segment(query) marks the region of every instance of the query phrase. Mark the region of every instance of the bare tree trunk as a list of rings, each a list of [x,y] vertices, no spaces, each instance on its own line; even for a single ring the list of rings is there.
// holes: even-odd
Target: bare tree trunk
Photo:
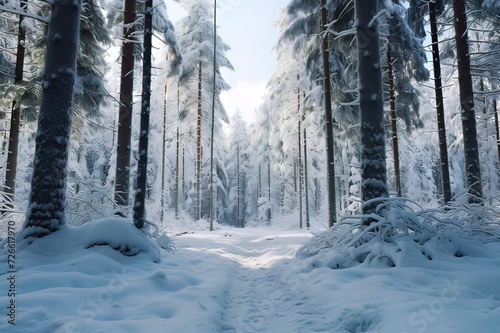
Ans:
[[[441,174],[443,193],[443,200],[445,205],[452,199],[448,155],[446,135],[446,131],[444,109],[444,101],[442,88],[441,71],[437,23],[436,5],[434,1],[428,1],[429,10],[432,46],[432,53],[436,103],[437,121],[439,140],[440,159],[441,169]]]
[[[267,223],[269,224],[271,223],[272,213],[271,215],[272,210],[271,203],[271,164],[269,159],[268,164],[268,187],[268,202],[267,219]]]
[[[331,228],[336,222],[336,206],[335,183],[334,147],[333,126],[331,94],[331,81],[330,74],[329,51],[329,47],[328,38],[326,32],[327,19],[326,0],[321,0],[321,28],[323,37],[322,48],[323,70],[324,89],[325,107],[326,144],[327,160],[327,175],[328,197],[328,211],[329,217],[328,224]]]
[[[201,136],[202,118],[202,64],[203,63],[199,62],[198,85],[198,104],[197,127],[197,146],[196,169],[196,185],[195,216],[195,220],[201,220],[201,174],[202,152],[202,140]]]
[[[176,177],[175,184],[175,191],[176,195],[175,200],[175,219],[177,220],[179,219],[179,215],[180,207],[179,209],[180,201],[180,184],[179,177],[180,169],[179,171],[180,149],[180,133],[179,126],[177,126],[176,135],[176,164],[175,179]]]
[[[309,193],[308,172],[308,168],[307,147],[307,132],[305,126],[304,127],[303,131],[304,149],[304,180],[305,200],[306,222],[306,228],[309,229],[310,227],[310,221],[309,200]]]
[[[240,214],[241,210],[240,203],[241,197],[240,170],[240,148],[238,143],[237,148],[237,168],[236,172],[237,178],[237,206],[236,213],[237,225],[235,225],[239,228],[242,227],[241,222],[241,218]]]
[[[392,138],[394,167],[395,187],[397,193],[400,198],[402,196],[401,187],[401,173],[400,169],[399,148],[396,110],[395,95],[394,72],[393,74],[392,59],[390,49],[390,45],[387,45],[388,76],[390,99],[390,110],[391,120]]]
[[[214,188],[213,184],[214,180],[214,137],[215,115],[216,84],[217,64],[217,10],[217,0],[214,0],[214,10],[213,37],[213,67],[212,98],[211,123],[210,150],[210,197],[209,195],[210,203],[209,215],[210,214],[209,230],[212,231],[214,230],[213,220],[214,218]]]
[[[77,0],[70,2],[52,2],[52,12],[47,39],[47,49],[43,79],[43,87],[36,139],[36,145],[31,186],[30,201],[26,216],[25,231],[24,237],[42,237],[58,230],[66,221],[66,181],[68,156],[75,82],[76,78],[76,67],[79,44],[80,18],[82,7],[82,2]]]
[[[500,163],[500,138],[499,119],[497,107],[497,102],[495,98],[493,101],[494,118],[495,120],[496,139],[497,143],[497,148],[499,161]]]
[[[143,63],[142,88],[142,96],[140,124],[139,149],[139,161],[138,161],[136,193],[134,205],[134,224],[139,229],[144,229],[146,218],[145,203],[147,188],[147,173],[148,159],[149,137],[149,128],[151,108],[151,82],[152,60],[152,42],[153,16],[152,12],[153,8],[153,0],[146,0],[145,4],[144,21],[144,40]]]
[[[160,212],[160,226],[163,226],[165,206],[165,184],[166,186],[165,178],[166,150],[167,128],[167,95],[168,91],[167,84],[165,84],[164,96],[163,115],[163,125],[162,146],[162,150],[161,181],[161,189]]]
[[[297,113],[298,135],[298,167],[299,179],[298,183],[299,191],[299,226],[301,230],[303,227],[303,205],[302,190],[303,178],[302,155],[302,119],[301,110],[300,106],[301,106],[300,90],[301,89],[297,88]],[[299,80],[299,76],[297,74],[297,81]]]
[[[11,198],[12,202],[14,202],[17,168],[20,121],[20,113],[21,109],[20,102],[18,106],[18,101],[13,101],[12,108],[9,135],[8,148],[5,179],[4,190]],[[19,15],[18,32],[18,39],[16,57],[15,79],[14,84],[20,84],[23,80],[25,49],[25,41],[26,35],[25,30],[23,27],[24,16]],[[21,10],[25,11],[27,7],[27,2],[22,0],[20,2]]]
[[[135,31],[134,26],[136,15],[137,0],[125,0],[124,17],[123,42],[121,60],[120,104],[119,111],[118,135],[117,150],[115,192],[115,203],[121,206],[128,206],[129,202],[130,166],[131,129],[132,125],[133,99],[134,56],[134,46],[133,35]]]
[[[468,190],[470,203],[480,203],[483,197],[481,179],[476,122],[475,115],[473,86],[472,82],[469,51],[465,0],[453,0],[455,34],[458,68],[458,77],[460,94],[462,126],[463,128],[464,148]]]
[[[363,202],[362,209],[364,214],[376,213],[379,202],[373,199],[378,199],[388,197],[386,165],[384,105],[383,97],[382,76],[380,64],[380,56],[379,35],[377,21],[374,16],[379,11],[378,0],[355,0],[356,16],[356,27],[358,54],[358,63],[361,136],[361,198]],[[369,224],[372,219],[367,219],[364,223]]]

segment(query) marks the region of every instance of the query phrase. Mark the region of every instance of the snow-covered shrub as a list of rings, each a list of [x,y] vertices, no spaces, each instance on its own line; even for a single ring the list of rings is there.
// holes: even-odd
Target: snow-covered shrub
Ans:
[[[297,256],[301,258],[306,258],[308,264],[313,267],[320,266],[327,266],[333,269],[346,268],[362,264],[372,267],[417,266],[424,261],[431,260],[443,255],[459,257],[475,254],[475,249],[483,243],[494,240],[500,240],[500,231],[498,215],[493,220],[494,212],[489,217],[484,212],[485,208],[481,206],[463,206],[461,210],[424,210],[417,206],[418,210],[412,208],[413,202],[400,198],[384,200],[378,207],[378,214],[347,216],[325,233],[318,235],[298,251]],[[372,222],[368,225],[362,225],[368,218]]]
[[[18,237],[20,241],[18,245],[20,250],[27,250],[50,255],[56,255],[60,253],[70,254],[85,249],[98,251],[103,254],[109,256],[117,256],[114,253],[118,252],[127,257],[142,256],[154,262],[159,262],[161,257],[160,252],[160,247],[172,251],[173,249],[170,240],[166,235],[153,232],[147,234],[136,228],[132,222],[119,217],[109,217],[102,219],[89,222],[76,227],[65,225],[59,230],[39,239],[24,239],[22,230]]]

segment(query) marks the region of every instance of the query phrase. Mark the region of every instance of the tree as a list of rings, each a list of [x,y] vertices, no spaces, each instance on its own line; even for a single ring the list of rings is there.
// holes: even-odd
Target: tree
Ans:
[[[323,69],[324,90],[325,106],[326,145],[327,159],[328,199],[329,227],[332,227],[336,221],[336,207],[335,184],[335,172],[334,149],[333,120],[331,98],[330,65],[329,46],[328,39],[326,35],[327,15],[326,0],[321,0],[321,23],[323,35],[322,49]]]
[[[153,22],[153,0],[146,0],[144,15],[144,41],[143,64],[142,87],[142,96],[140,124],[139,149],[139,158],[137,172],[137,177],[136,192],[133,217],[135,226],[139,229],[143,229],[145,222],[145,202],[146,196],[148,155],[149,137],[149,127],[151,107],[151,82],[152,60],[152,44]]]
[[[33,175],[31,185],[30,203],[27,212],[26,222],[24,226],[24,237],[42,237],[58,230],[66,221],[65,209],[66,203],[66,168],[67,164],[75,81],[79,39],[80,17],[83,2],[77,0],[72,2],[62,1],[53,1],[52,6],[52,12],[47,39],[47,50],[43,80],[43,88],[36,141]]]
[[[249,192],[248,185],[248,180],[250,172],[249,167],[249,159],[248,134],[246,125],[241,117],[238,111],[231,119],[232,126],[229,141],[229,149],[228,160],[226,169],[228,174],[229,182],[228,196],[229,200],[227,211],[227,221],[236,227],[244,227],[246,223],[246,217],[248,213],[249,202],[248,197]]]
[[[357,24],[356,28],[358,63],[360,114],[361,148],[361,196],[363,203],[362,209],[364,214],[377,213],[378,199],[388,197],[385,148],[385,125],[384,121],[382,75],[380,63],[380,53],[378,23],[378,1],[366,0],[355,0],[355,7]],[[364,223],[370,223],[367,219]]]
[[[119,205],[128,207],[129,201],[130,163],[132,117],[134,69],[135,68],[134,57],[134,37],[136,16],[137,4],[137,0],[125,0],[123,27],[123,42],[121,54],[121,65],[120,98],[117,145],[116,164],[115,187],[115,202]]]
[[[213,23],[213,5],[206,0],[200,1],[186,0],[185,4],[189,15],[181,21],[178,28],[180,49],[184,60],[183,71],[179,81],[179,86],[181,90],[181,103],[183,107],[180,118],[185,139],[192,135],[195,142],[189,142],[195,146],[193,150],[195,167],[193,183],[194,188],[193,205],[194,219],[200,219],[210,213],[210,181],[209,152],[209,135],[211,128],[211,113],[214,108],[214,139],[216,143],[220,142],[223,134],[222,127],[223,122],[228,122],[227,114],[220,100],[220,92],[230,88],[221,76],[220,68],[225,67],[229,69],[234,69],[224,53],[230,49],[216,33]],[[221,156],[221,145],[214,144],[214,156]],[[219,160],[214,163],[216,169],[224,167],[224,163]],[[214,175],[223,177],[225,170],[217,170]],[[224,184],[223,180],[219,178],[213,183]],[[217,195],[222,195],[224,190]]]
[[[408,13],[408,21],[414,32],[419,38],[424,38],[426,34],[424,29],[423,16],[428,10],[432,47],[432,58],[433,66],[436,107],[440,158],[442,191],[444,204],[447,204],[452,198],[449,167],[448,152],[448,148],[446,136],[446,130],[444,108],[443,88],[441,74],[441,66],[439,40],[439,36],[437,24],[438,15],[442,12],[443,1],[430,1],[426,4],[420,0],[411,1],[411,4]]]
[[[456,53],[458,65],[458,79],[460,94],[460,103],[464,142],[464,148],[467,185],[469,196],[469,202],[474,203],[479,203],[482,199],[482,189],[477,134],[473,86],[472,82],[468,38],[466,9],[465,0],[454,0],[453,3]]]
[[[8,149],[8,154],[6,168],[4,191],[11,196],[12,202],[14,201],[17,169],[18,149],[20,122],[21,106],[19,101],[14,100],[12,104],[12,109],[9,134]],[[19,14],[18,36],[14,84],[21,84],[23,80],[25,53],[25,44],[26,32],[23,26],[24,17]],[[27,2],[21,0],[21,10],[25,11],[27,7]]]

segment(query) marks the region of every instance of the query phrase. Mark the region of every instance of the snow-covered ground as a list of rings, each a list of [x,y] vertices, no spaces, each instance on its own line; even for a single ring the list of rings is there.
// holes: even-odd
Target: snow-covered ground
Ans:
[[[214,233],[191,226],[171,230],[176,252],[168,252],[151,243],[133,228],[122,228],[120,219],[110,219],[75,229],[69,227],[34,243],[28,248],[18,243],[15,260],[16,274],[6,273],[7,255],[3,252],[0,259],[0,303],[1,313],[0,332],[45,333],[89,332],[124,333],[146,332],[151,333],[269,332],[276,333],[338,332],[431,333],[500,333],[500,244],[494,243],[475,250],[473,256],[455,257],[438,257],[414,267],[372,268],[362,265],[351,268],[333,270],[313,259],[295,258],[295,253],[314,236],[310,231],[273,226],[239,229],[219,227]],[[10,324],[8,291],[15,288],[15,326]],[[140,253],[135,256],[126,256],[106,246],[91,246],[105,243],[110,244],[127,254]],[[125,240],[131,246],[118,248]]]

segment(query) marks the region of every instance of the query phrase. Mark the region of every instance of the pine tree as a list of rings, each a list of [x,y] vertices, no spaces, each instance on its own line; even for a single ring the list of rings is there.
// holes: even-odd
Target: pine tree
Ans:
[[[213,102],[215,111],[214,128],[213,126],[215,136],[214,157],[222,156],[220,143],[223,135],[221,128],[223,122],[228,122],[227,114],[220,100],[220,93],[230,88],[222,77],[220,71],[222,67],[233,69],[231,64],[224,54],[230,49],[217,34],[214,39],[213,14],[213,6],[206,0],[200,1],[186,0],[185,4],[189,15],[180,22],[178,28],[180,49],[184,60],[182,73],[179,80],[179,86],[181,90],[181,99],[182,109],[180,117],[181,134],[187,139],[192,135],[195,142],[185,142],[189,150],[194,143],[194,159],[195,169],[193,182],[194,188],[194,200],[193,204],[194,218],[199,219],[210,213],[210,168],[207,164],[210,160],[209,135],[211,128],[210,122]],[[214,175],[225,177],[224,164],[220,159],[214,162]],[[225,183],[219,178],[213,182],[217,184],[218,198],[226,192],[218,186]],[[216,67],[214,71],[214,56],[216,56]],[[215,74],[215,88],[214,85],[214,72]]]

